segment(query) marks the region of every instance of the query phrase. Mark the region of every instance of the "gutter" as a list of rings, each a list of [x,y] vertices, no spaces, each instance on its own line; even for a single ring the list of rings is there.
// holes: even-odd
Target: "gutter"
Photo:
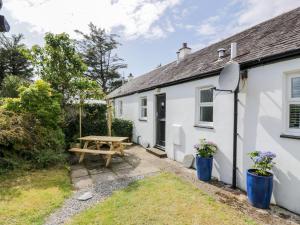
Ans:
[[[244,70],[263,65],[265,65],[288,59],[297,58],[300,56],[300,47],[299,49],[295,49],[278,54],[265,57],[245,62],[241,63],[240,62],[240,66],[241,70]],[[131,92],[124,94],[115,96],[110,98],[109,97],[106,99],[112,99],[127,96],[132,95],[136,93],[140,93],[164,87],[171,86],[183,83],[202,79],[219,75],[222,69],[223,68],[205,73],[198,74],[193,76],[181,79],[154,86],[136,91]]]

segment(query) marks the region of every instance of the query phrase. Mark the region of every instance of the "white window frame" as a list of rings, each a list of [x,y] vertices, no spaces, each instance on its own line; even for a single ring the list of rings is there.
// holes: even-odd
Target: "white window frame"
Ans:
[[[203,86],[205,87],[200,87],[196,88],[196,98],[195,108],[196,106],[195,115],[195,125],[198,126],[208,127],[213,128],[214,124],[214,117],[213,115],[213,120],[212,122],[200,121],[200,107],[210,106],[213,107],[213,113],[214,111],[214,93],[213,96],[213,100],[212,102],[208,102],[202,103],[200,102],[201,96],[201,91],[204,90],[212,89],[214,87],[212,86]]]
[[[284,113],[285,115],[285,133],[293,135],[300,135],[300,128],[291,128],[289,127],[290,121],[290,105],[293,104],[300,104],[300,98],[292,98],[291,82],[292,78],[300,77],[300,71],[296,71],[292,72],[286,73],[285,80],[285,100],[284,98],[285,104],[284,103],[285,107]]]
[[[140,97],[139,102],[139,118],[140,120],[144,120],[146,121],[148,117],[148,100],[146,96],[142,96],[144,97]],[[143,109],[146,109],[147,115],[146,117],[142,115],[143,113]],[[143,107],[142,102],[145,98],[147,103],[145,107],[144,105]]]
[[[123,114],[123,100],[119,100],[118,105],[118,116],[122,116]]]

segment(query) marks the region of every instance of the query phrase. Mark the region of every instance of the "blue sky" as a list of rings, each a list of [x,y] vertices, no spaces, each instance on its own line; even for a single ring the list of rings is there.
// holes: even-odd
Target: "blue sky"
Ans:
[[[87,32],[87,23],[92,22],[98,26],[104,28],[108,31],[120,35],[119,41],[123,44],[117,51],[120,57],[124,58],[129,67],[122,72],[126,75],[131,71],[135,77],[156,68],[159,64],[163,65],[176,59],[176,52],[185,41],[195,51],[265,20],[292,9],[300,6],[300,0],[87,0],[83,1],[79,0],[3,0],[4,7],[1,13],[5,15],[11,26],[11,33],[24,33],[25,41],[28,45],[38,44],[42,45],[44,33],[49,31],[55,33],[68,32],[73,38],[77,38],[73,31],[77,29]]]

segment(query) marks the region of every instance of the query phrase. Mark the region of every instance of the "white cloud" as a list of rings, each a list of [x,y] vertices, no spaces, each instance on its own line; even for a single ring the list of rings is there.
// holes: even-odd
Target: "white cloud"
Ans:
[[[216,34],[217,30],[217,27],[216,27],[210,23],[203,23],[205,24],[201,24],[197,31],[200,35],[211,35]]]
[[[4,5],[14,19],[20,22],[29,23],[32,27],[32,31],[43,33],[49,31],[56,33],[66,32],[72,34],[76,28],[87,33],[88,23],[92,22],[96,25],[104,28],[108,30],[115,28],[121,28],[125,37],[130,39],[143,36],[152,38],[161,37],[170,30],[170,26],[166,27],[155,25],[165,13],[167,10],[172,8],[179,4],[182,0],[87,0],[83,1],[81,0],[7,0]]]
[[[288,11],[300,6],[300,0],[232,0],[226,7],[219,12],[217,16],[213,16],[206,20],[201,23],[196,29],[201,38],[201,42],[194,45],[196,46],[206,46],[210,44],[214,43],[257,24],[261,22],[272,18],[287,11]],[[240,10],[236,11],[232,10],[237,6],[240,6]]]

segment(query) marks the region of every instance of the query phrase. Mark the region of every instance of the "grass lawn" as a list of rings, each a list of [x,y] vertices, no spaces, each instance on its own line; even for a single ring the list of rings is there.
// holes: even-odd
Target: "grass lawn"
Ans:
[[[12,172],[4,176],[0,176],[0,224],[10,225],[11,224],[18,224],[22,225],[33,224],[35,225],[42,224],[46,216],[50,214],[53,210],[61,205],[66,197],[70,196],[71,188],[70,180],[67,169],[63,168],[52,168],[52,169],[32,171],[30,172]]]
[[[154,225],[165,225],[206,224],[216,225],[227,224],[256,224],[252,219],[222,203],[218,202],[192,185],[171,174],[164,173],[159,175],[135,182],[125,189],[114,193],[111,197],[106,200],[74,217],[70,223],[74,225],[79,224],[83,225],[92,224],[115,225]]]

